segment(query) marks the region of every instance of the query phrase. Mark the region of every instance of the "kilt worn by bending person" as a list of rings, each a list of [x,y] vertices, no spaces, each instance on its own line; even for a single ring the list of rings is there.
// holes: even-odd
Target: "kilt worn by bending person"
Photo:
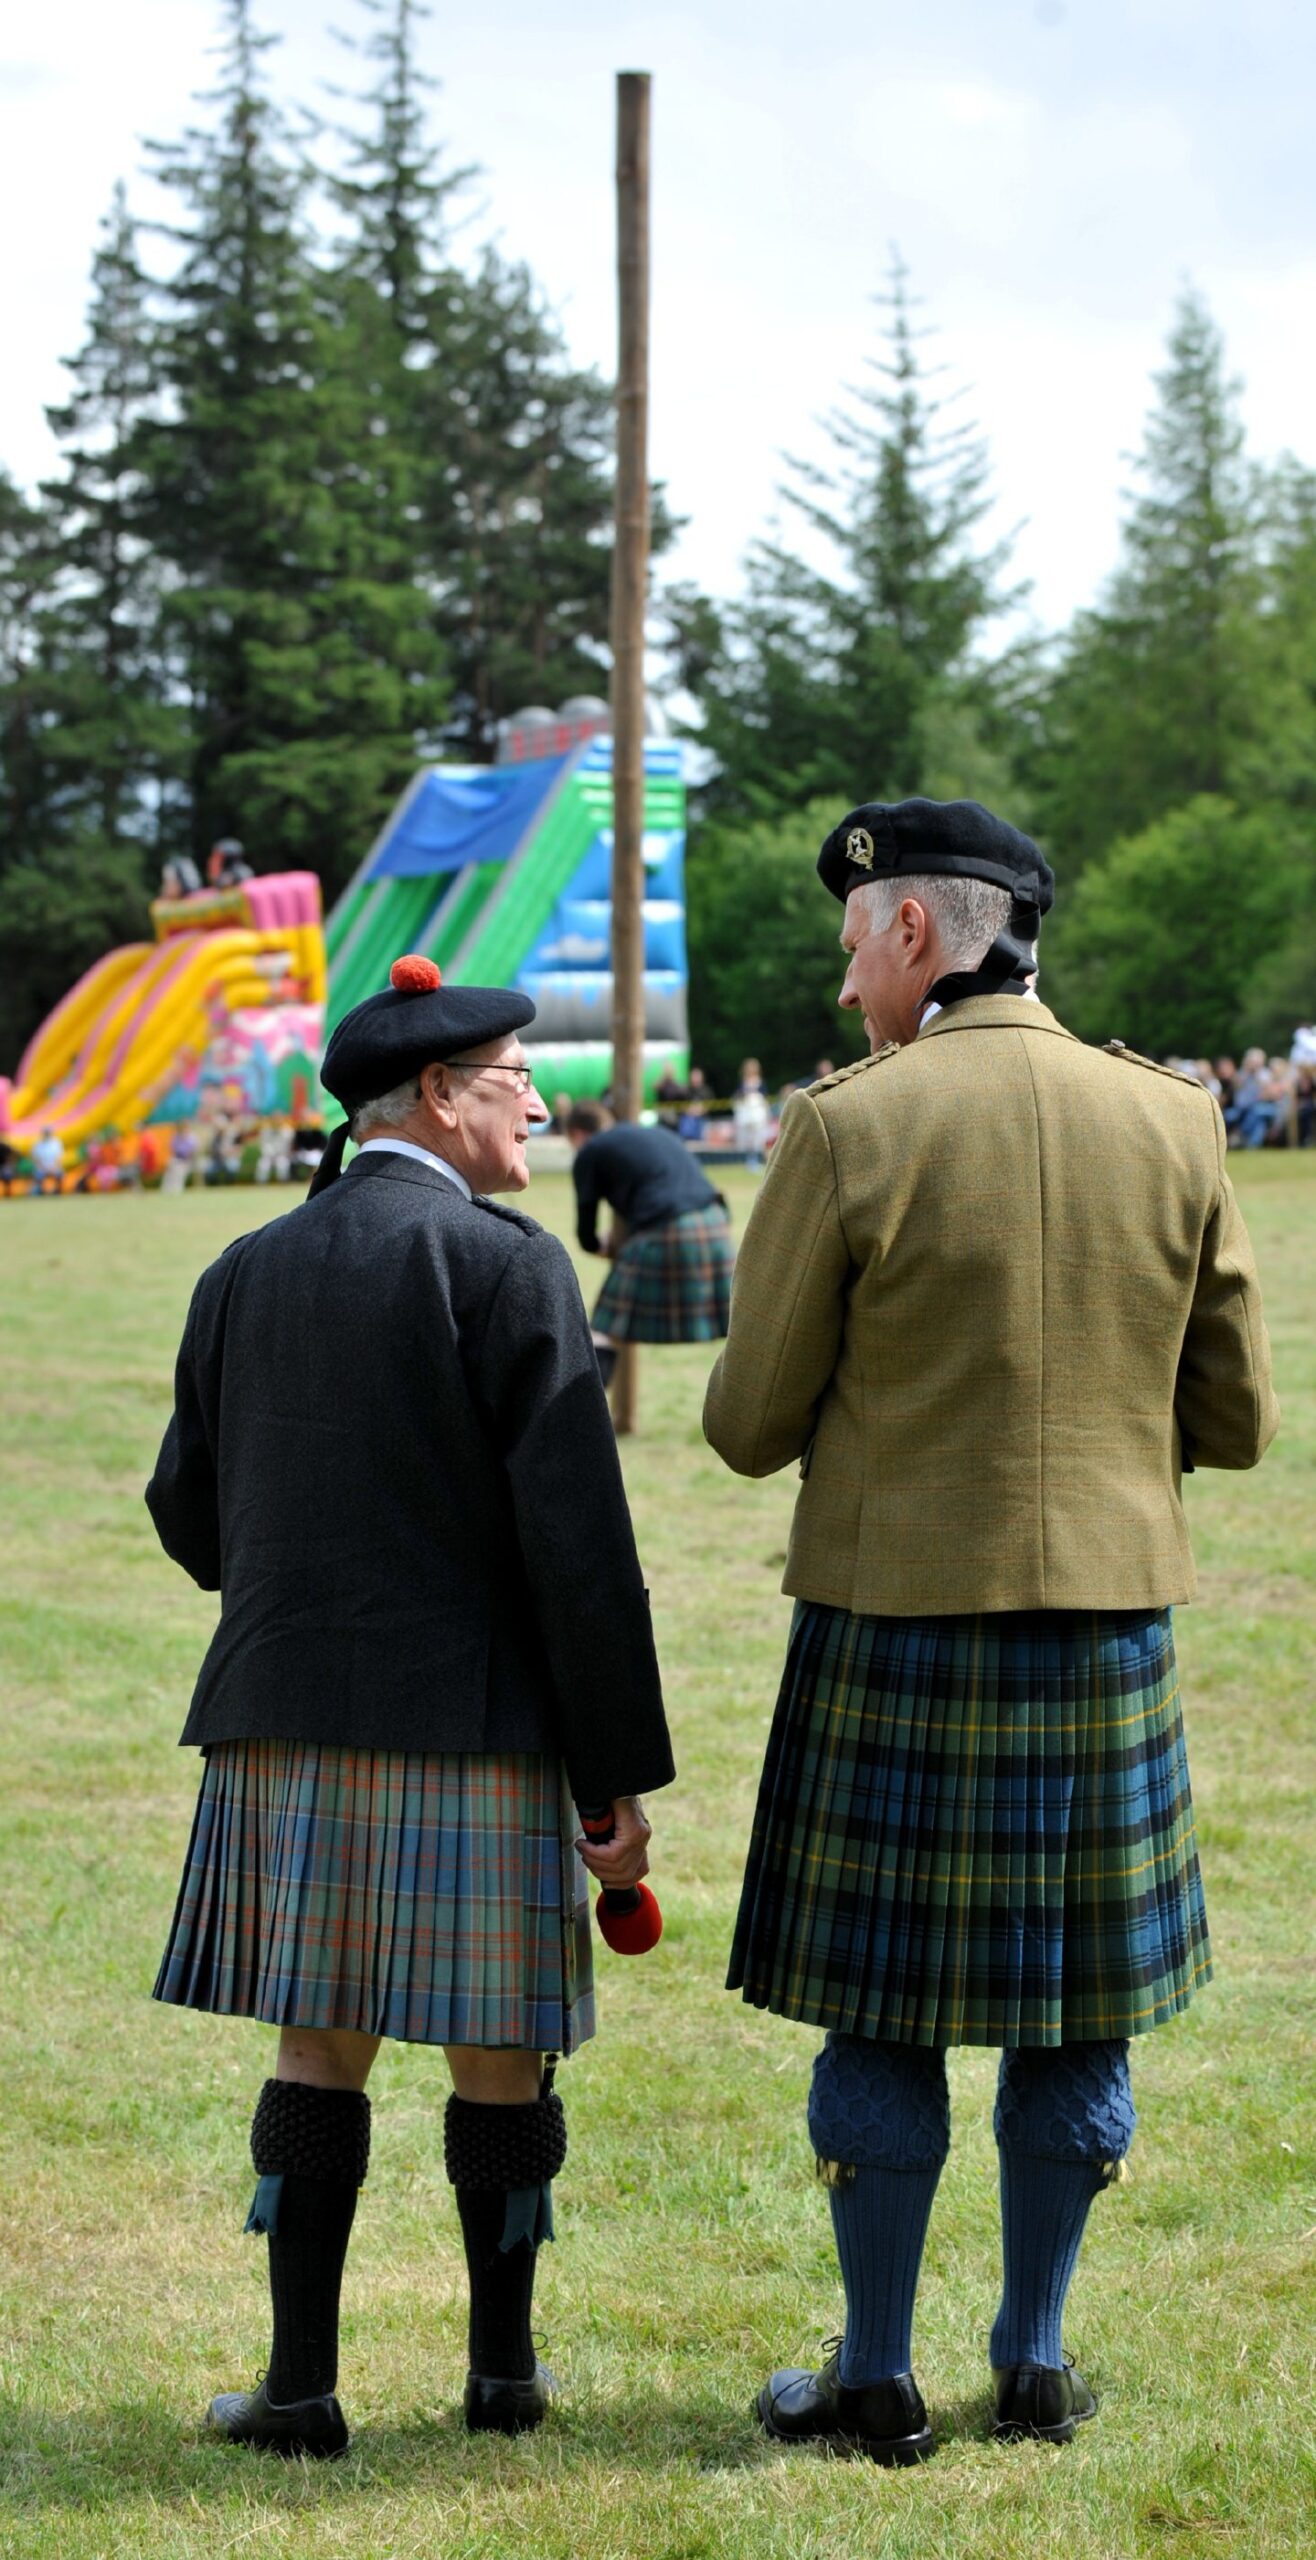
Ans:
[[[567,1117],[567,1134],[572,1147],[578,1241],[585,1252],[613,1254],[612,1266],[593,1310],[592,1326],[601,1372],[607,1380],[620,1342],[673,1343],[720,1340],[727,1332],[734,1254],[727,1207],[680,1140],[662,1126],[614,1125],[604,1105],[588,1099],[575,1105]],[[615,1242],[600,1243],[596,1220],[605,1202],[618,1220]]]
[[[845,907],[843,1004],[862,1006],[873,1054],[792,1099],[739,1255],[729,1338],[707,1391],[707,1436],[733,1468],[757,1477],[798,1459],[802,1475],[784,1581],[797,1603],[760,1789],[729,1974],[746,2001],[826,2030],[810,2096],[810,2133],[829,2191],[848,2309],[843,2344],[818,2374],[784,2368],[759,2396],[770,2433],[852,2444],[888,2463],[922,2459],[933,2442],[911,2367],[912,2315],[924,2235],[949,2136],[944,2049],[961,2042],[1002,2047],[997,2104],[1005,2282],[990,2345],[998,2434],[1067,2441],[1096,2402],[1061,2350],[1061,2316],[1091,2200],[1115,2173],[1134,2132],[1128,2041],[1181,2012],[1211,1972],[1169,1611],[1196,1587],[1179,1486],[1184,1464],[1251,1467],[1277,1423],[1253,1260],[1227,1177],[1219,1111],[1198,1083],[1074,1040],[1034,995],[1037,934],[1053,885],[1036,847],[977,805],[912,802],[854,810],[825,843],[818,870]]]
[[[551,2183],[567,2147],[552,2061],[594,2032],[586,1863],[603,1882],[626,1886],[645,1871],[648,1826],[636,1796],[673,1774],[645,1593],[584,1308],[566,1251],[530,1220],[482,1195],[524,1187],[528,1126],[547,1117],[515,1037],[534,1007],[507,990],[441,989],[431,963],[408,961],[334,1032],[322,1077],[348,1110],[361,1151],[340,1180],[337,1135],[305,1205],[233,1245],[198,1283],[178,1360],[175,1409],[147,1497],[163,1545],[222,1606],[182,1738],[205,1753],[204,1774],[158,1998],[279,2028],[278,2068],[261,2090],[251,2135],[258,2185],[247,2228],[267,2232],[275,2340],[264,2384],[214,2401],[210,2423],[223,2437],[285,2452],[338,2453],[348,2437],[336,2394],[339,2287],[370,2138],[369,2068],[383,2036],[444,2047],[454,2081],[443,2128],[471,2281],[467,2426],[515,2434],[541,2421],[552,2383],[533,2350],[529,2318],[537,2247],[552,2234]],[[613,1842],[578,1850],[575,1804],[614,1811]]]

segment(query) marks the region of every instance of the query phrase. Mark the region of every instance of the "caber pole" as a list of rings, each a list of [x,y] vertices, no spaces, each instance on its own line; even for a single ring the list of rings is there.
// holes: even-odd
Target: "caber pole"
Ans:
[[[645,691],[644,655],[650,523],[648,453],[650,74],[639,71],[617,74],[616,162],[619,332],[614,550],[611,606],[613,782],[613,851],[611,892],[613,995],[612,1107],[618,1122],[638,1119],[644,1103],[644,991],[643,852]],[[614,1372],[611,1407],[618,1435],[634,1430],[637,1394],[635,1347],[622,1345]]]

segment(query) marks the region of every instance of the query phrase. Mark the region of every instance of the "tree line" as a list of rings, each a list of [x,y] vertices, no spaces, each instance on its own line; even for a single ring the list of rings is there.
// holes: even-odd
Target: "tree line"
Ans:
[[[52,423],[61,462],[33,497],[0,472],[0,1065],[90,958],[146,929],[145,904],[165,858],[240,834],[262,869],[307,863],[335,895],[421,757],[491,758],[499,719],[525,702],[605,689],[613,448],[610,384],[575,364],[531,271],[492,249],[461,254],[454,205],[469,177],[435,146],[416,45],[423,0],[355,0],[360,86],[333,154],[274,93],[253,0],[220,0],[226,45],[208,119],[150,154],[174,217],[143,234],[119,189],[93,262],[86,332]],[[1248,456],[1221,339],[1200,294],[1182,294],[1125,506],[1119,563],[1103,595],[1058,636],[1020,640],[1006,544],[988,542],[989,454],[942,384],[904,267],[893,258],[864,375],[830,415],[822,464],[787,463],[779,519],[752,548],[731,601],[656,579],[653,648],[701,751],[688,858],[692,1022],[700,1059],[717,1087],[751,1050],[774,1081],[854,1050],[854,1028],[835,1013],[838,920],[814,882],[811,856],[840,809],[857,798],[977,796],[1040,837],[1060,883],[1044,943],[1044,991],[1080,1034],[1189,1053],[1282,1038],[1316,1006],[1316,474],[1291,458],[1264,467]],[[659,488],[653,523],[660,556],[675,529]]]

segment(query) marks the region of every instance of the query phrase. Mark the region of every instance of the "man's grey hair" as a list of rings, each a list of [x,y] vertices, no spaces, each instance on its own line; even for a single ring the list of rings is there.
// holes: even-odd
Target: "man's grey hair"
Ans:
[[[353,1143],[359,1145],[365,1137],[380,1129],[395,1127],[408,1118],[420,1099],[421,1085],[418,1077],[408,1080],[358,1106],[349,1116],[349,1133]]]
[[[978,966],[998,934],[1007,928],[1012,904],[1009,891],[985,879],[948,875],[887,876],[861,885],[855,894],[864,902],[872,932],[887,930],[904,898],[914,898],[925,909],[941,938],[948,970],[966,970]]]

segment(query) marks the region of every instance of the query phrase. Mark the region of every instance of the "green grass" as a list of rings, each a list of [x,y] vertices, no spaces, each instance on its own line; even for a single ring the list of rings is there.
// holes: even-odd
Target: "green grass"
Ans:
[[[1263,1268],[1285,1412],[1283,1435],[1256,1477],[1198,1476],[1188,1494],[1204,1594],[1178,1625],[1218,1979],[1179,2023],[1134,2047],[1141,2125],[1128,2186],[1098,2202],[1070,2307],[1069,2334],[1102,2398],[1101,2417],[1068,2452],[990,2446],[984,2360],[998,2265],[989,2054],[952,2056],[955,2145],[936,2205],[919,2309],[916,2356],[942,2449],[913,2476],[771,2448],[749,2418],[750,2395],[772,2363],[808,2359],[841,2314],[824,2197],[812,2181],[803,2105],[815,2035],[747,2010],[720,1987],[760,1755],[788,1619],[778,1588],[794,1478],[742,1486],[714,1461],[698,1430],[705,1351],[644,1355],[641,1434],[624,1452],[667,1681],[681,1777],[654,1805],[667,1935],[655,1956],[629,1967],[600,1952],[601,2035],[562,2075],[572,2139],[536,2304],[565,2402],[537,2438],[467,2441],[456,2413],[464,2367],[464,2273],[440,2138],[447,2077],[437,2053],[386,2047],[375,2076],[375,2153],[347,2268],[342,2390],[357,2442],[338,2467],[288,2466],[203,2444],[197,2422],[213,2389],[247,2383],[266,2361],[262,2252],[243,2238],[249,2109],[273,2048],[268,2031],[159,2009],[148,1998],[187,1836],[197,1763],[173,1747],[213,1609],[157,1552],[139,1496],[168,1410],[172,1356],[194,1274],[231,1235],[287,1203],[255,1192],[0,1205],[3,1727],[0,1731],[0,2552],[30,2560],[189,2555],[585,2555],[585,2560],[1024,2560],[1259,2554],[1310,2548],[1316,2489],[1313,2411],[1312,1764],[1316,1486],[1316,1156],[1244,1159],[1239,1182]],[[530,1205],[562,1230],[566,1178],[543,1175]]]

